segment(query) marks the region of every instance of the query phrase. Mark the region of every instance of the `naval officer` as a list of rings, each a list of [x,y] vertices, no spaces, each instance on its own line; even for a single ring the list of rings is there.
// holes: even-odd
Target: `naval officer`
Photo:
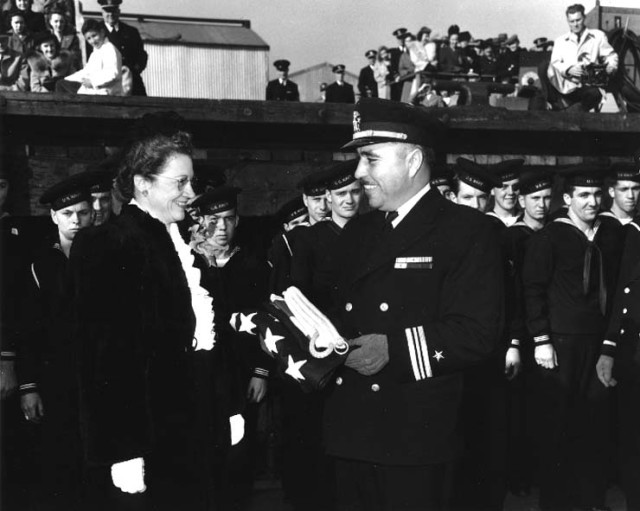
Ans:
[[[343,149],[358,151],[360,159],[356,172],[374,212],[350,220],[342,233],[337,253],[345,254],[335,272],[336,310],[331,315],[352,348],[345,364],[336,375],[335,386],[326,403],[324,439],[329,454],[336,458],[338,509],[426,510],[441,509],[444,466],[458,455],[460,444],[458,427],[463,368],[482,362],[496,350],[502,322],[502,270],[496,231],[487,217],[469,208],[457,207],[429,186],[435,143],[441,125],[428,112],[410,105],[368,97],[355,106],[353,139]]]

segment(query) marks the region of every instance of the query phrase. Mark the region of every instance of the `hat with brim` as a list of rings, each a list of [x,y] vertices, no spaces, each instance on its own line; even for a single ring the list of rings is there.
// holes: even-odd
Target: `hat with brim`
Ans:
[[[416,144],[426,147],[435,147],[438,140],[445,130],[444,124],[433,114],[426,109],[401,102],[377,98],[363,98],[355,106],[353,116],[353,139],[342,147],[342,150],[353,150],[359,147],[380,143],[390,142]]]
[[[211,215],[225,211],[232,210],[237,208],[237,198],[242,189],[231,186],[221,186],[203,194],[193,201],[191,206],[197,209],[201,215]]]
[[[500,187],[502,183],[498,177],[489,172],[486,167],[468,159],[460,157],[456,160],[456,175],[459,180],[485,193],[489,193],[493,188]]]
[[[40,198],[39,202],[44,205],[48,205],[55,211],[86,201],[89,202],[91,197],[87,184],[86,177],[82,174],[76,174],[54,185],[45,191]]]
[[[276,69],[280,71],[286,71],[289,69],[290,65],[290,61],[289,61],[285,59],[278,59],[280,60],[276,60],[273,64]]]

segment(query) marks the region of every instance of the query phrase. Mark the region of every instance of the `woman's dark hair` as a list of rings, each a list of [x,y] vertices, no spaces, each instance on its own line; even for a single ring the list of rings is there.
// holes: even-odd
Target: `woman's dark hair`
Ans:
[[[103,22],[95,19],[87,19],[84,23],[82,27],[81,31],[83,35],[89,32],[106,32],[106,28]]]
[[[134,197],[134,176],[138,175],[147,178],[158,173],[172,156],[180,154],[192,157],[193,147],[190,134],[183,131],[177,131],[172,133],[165,133],[157,132],[133,142],[121,160],[115,185],[118,192],[126,201]]]

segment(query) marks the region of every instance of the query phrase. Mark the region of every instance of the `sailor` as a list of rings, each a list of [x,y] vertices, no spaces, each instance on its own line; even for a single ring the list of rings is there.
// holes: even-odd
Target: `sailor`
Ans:
[[[323,172],[327,190],[326,194],[331,210],[331,220],[301,231],[296,244],[296,252],[292,258],[291,273],[292,284],[299,288],[320,310],[325,310],[331,303],[329,282],[328,278],[332,267],[331,256],[341,233],[346,224],[358,215],[362,196],[362,186],[354,175],[358,162],[357,158],[345,162],[335,163]]]
[[[520,172],[524,163],[524,159],[508,159],[496,164],[488,165],[488,170],[500,179],[501,185],[493,188],[492,193],[494,200],[493,210],[486,213],[500,220],[508,227],[516,222],[519,217],[518,206],[518,198],[517,185]]]
[[[620,224],[625,225],[631,222],[636,214],[636,210],[640,196],[640,162],[636,161],[635,163],[616,163],[611,166],[606,182],[609,196],[612,201],[610,209],[599,214],[618,220]]]
[[[453,185],[453,173],[444,166],[436,164],[434,167],[430,181],[430,185],[438,190],[442,196],[452,201],[454,196],[452,191]]]
[[[268,263],[271,268],[271,272],[269,280],[269,290],[273,293],[280,293],[286,289],[291,285],[290,277],[291,261],[294,249],[293,243],[293,239],[298,231],[295,229],[301,229],[309,226],[309,217],[307,209],[301,197],[297,197],[284,204],[278,212],[276,216],[281,227],[281,229],[272,241],[268,254]]]
[[[483,166],[465,158],[460,157],[456,160],[455,175],[453,183],[453,190],[454,202],[460,205],[468,206],[485,214],[489,205],[489,200],[492,189],[500,186],[500,180]]]
[[[528,414],[529,406],[528,384],[530,380],[531,358],[531,342],[526,329],[522,280],[522,270],[527,244],[532,234],[543,228],[547,220],[552,196],[553,176],[552,172],[531,172],[520,175],[520,181],[516,186],[519,193],[518,200],[522,214],[516,223],[506,229],[503,238],[503,249],[508,263],[505,285],[506,340],[508,344],[506,353],[505,374],[510,381],[507,390],[507,400],[509,423],[507,454],[508,472],[508,486],[511,492],[517,495],[526,495],[530,490],[532,466],[531,419]]]
[[[329,219],[331,211],[328,203],[327,194],[327,190],[324,173],[320,172],[313,172],[301,180],[297,187],[302,188],[302,199],[307,209],[310,226]]]
[[[596,367],[608,318],[608,312],[617,274],[621,228],[617,223],[598,218],[603,186],[602,172],[596,167],[582,165],[558,171],[564,179],[563,198],[568,209],[531,237],[527,247],[523,268],[523,281],[527,328],[534,341],[535,373],[534,404],[540,466],[540,509],[556,509],[573,506],[583,509],[603,509],[607,482],[607,460],[610,453],[608,442],[610,390],[597,379]]]
[[[67,263],[73,241],[79,231],[91,226],[94,216],[90,195],[83,175],[75,175],[49,188],[41,197],[40,203],[49,205],[51,218],[57,229],[55,233],[34,256],[30,278],[27,284],[25,309],[30,315],[29,327],[21,338],[18,354],[18,369],[21,406],[25,420],[36,426],[40,452],[39,473],[35,475],[37,492],[36,500],[54,509],[78,509],[80,493],[80,464],[82,457],[79,432],[80,423],[77,406],[78,391],[76,382],[75,351],[73,344],[73,325],[70,315],[70,301],[66,281]]]
[[[242,190],[231,186],[221,186],[198,196],[191,205],[199,222],[197,228],[192,229],[191,245],[200,256],[196,263],[202,270],[202,285],[210,294],[213,300],[217,344],[210,355],[206,353],[208,360],[199,360],[201,374],[208,376],[213,392],[201,389],[206,400],[215,403],[210,416],[214,419],[209,425],[212,431],[224,431],[223,424],[216,424],[217,417],[227,417],[242,410],[246,421],[244,441],[229,451],[229,467],[234,467],[230,475],[234,484],[228,489],[218,488],[220,494],[228,493],[222,501],[239,504],[250,491],[253,482],[258,406],[264,400],[267,393],[271,359],[253,342],[246,342],[246,333],[239,333],[231,328],[229,321],[233,312],[257,307],[268,299],[268,286],[269,268],[265,260],[247,245],[238,243],[238,229],[241,225],[238,213],[238,196]],[[214,455],[225,455],[223,437],[216,439],[217,451]],[[203,352],[194,352],[195,357]]]

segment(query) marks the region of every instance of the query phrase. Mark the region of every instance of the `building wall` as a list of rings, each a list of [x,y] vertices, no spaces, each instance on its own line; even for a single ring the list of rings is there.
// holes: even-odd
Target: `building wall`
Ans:
[[[300,193],[297,185],[303,177],[324,167],[334,161],[352,157],[343,153],[324,150],[257,149],[249,147],[243,149],[197,148],[194,159],[214,166],[224,172],[227,184],[239,187],[243,190],[238,212],[243,216],[261,217],[272,215],[287,201]],[[12,191],[20,195],[12,197],[13,212],[22,215],[48,215],[48,209],[39,204],[38,200],[44,191],[57,182],[71,175],[87,170],[114,153],[118,148],[106,146],[50,146],[30,145],[25,147],[26,157],[14,174],[23,185]],[[453,166],[457,157],[462,156],[476,161],[481,164],[489,164],[516,157],[525,158],[525,165],[530,168],[553,167],[579,164],[583,162],[605,165],[611,162],[625,160],[621,157],[603,158],[593,158],[577,156],[470,154],[446,154],[447,165]]]
[[[149,55],[149,63],[142,76],[149,96],[209,99],[229,99],[260,100],[264,99],[268,73],[269,60],[268,51],[263,49],[247,49],[213,48],[179,45],[157,44],[147,41],[144,46]],[[236,80],[236,76],[242,76],[244,80]],[[192,73],[193,68],[198,72]]]

